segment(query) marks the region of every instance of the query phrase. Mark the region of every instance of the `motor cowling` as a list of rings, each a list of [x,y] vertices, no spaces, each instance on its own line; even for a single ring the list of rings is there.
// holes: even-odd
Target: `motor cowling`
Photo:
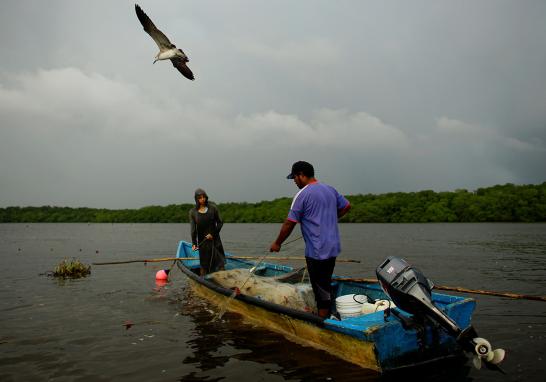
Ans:
[[[452,335],[457,337],[461,330],[453,320],[452,320],[432,302],[431,292],[434,284],[428,279],[417,269],[413,267],[403,259],[391,256],[384,261],[376,270],[377,277],[384,291],[390,296],[393,301],[399,308],[420,318],[427,317],[438,323]]]

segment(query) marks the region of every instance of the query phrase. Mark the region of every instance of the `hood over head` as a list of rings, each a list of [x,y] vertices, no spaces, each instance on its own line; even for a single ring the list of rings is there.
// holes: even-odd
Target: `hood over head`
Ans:
[[[199,196],[204,195],[206,201],[205,203],[208,207],[208,196],[204,189],[198,188],[195,191],[194,195],[194,199],[196,204],[196,207],[199,208],[199,204],[198,200]]]

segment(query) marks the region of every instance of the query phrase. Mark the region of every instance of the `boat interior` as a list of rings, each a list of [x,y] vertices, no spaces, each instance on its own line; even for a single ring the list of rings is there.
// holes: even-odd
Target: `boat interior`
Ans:
[[[380,300],[391,300],[388,296],[381,288],[378,284],[370,284],[345,281],[332,281],[334,296],[331,309],[333,317],[341,318],[336,306],[335,298],[347,295],[365,295],[370,303]],[[296,283],[308,283],[309,281],[307,272],[305,267],[295,269],[289,266],[269,263],[260,263],[252,273],[258,276],[276,278],[279,282]],[[231,258],[227,253],[227,260],[225,270],[240,269],[249,269],[255,266],[257,262],[240,259]],[[375,321],[379,320],[384,321],[384,312],[377,311],[372,314],[361,315],[354,317],[345,317],[344,322],[349,321],[357,325],[361,321],[363,323],[371,320]],[[459,297],[433,293],[433,299],[435,304],[441,309],[447,305],[452,303],[459,299]],[[185,265],[192,270],[195,274],[199,275],[199,259],[194,260],[184,261]],[[205,278],[210,279],[210,274]]]

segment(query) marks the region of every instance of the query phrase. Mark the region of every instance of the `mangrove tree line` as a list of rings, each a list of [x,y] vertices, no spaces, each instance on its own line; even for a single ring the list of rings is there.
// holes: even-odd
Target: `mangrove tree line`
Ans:
[[[352,205],[352,210],[343,218],[342,222],[367,223],[372,222],[399,223],[426,222],[546,222],[546,182],[538,185],[518,185],[508,184],[476,189],[476,191],[458,190],[451,192],[436,192],[429,190],[417,192],[404,192],[380,194],[351,195],[347,196]],[[121,209],[121,210],[43,206],[39,207],[14,207],[0,208],[0,222],[6,223],[19,222],[74,222],[97,223],[162,223],[187,222],[191,204],[173,204],[165,206],[149,206],[137,209]],[[225,223],[277,223],[285,220],[292,198],[280,198],[275,200],[252,203],[219,203],[218,206]]]

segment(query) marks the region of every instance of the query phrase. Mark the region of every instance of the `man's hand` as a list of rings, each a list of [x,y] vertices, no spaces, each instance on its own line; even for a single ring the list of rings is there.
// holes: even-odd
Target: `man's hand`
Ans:
[[[281,247],[282,246],[276,243],[278,242],[273,242],[270,247],[270,252],[279,252]]]
[[[205,237],[206,240],[212,240],[213,238],[214,237],[210,234],[207,234]]]
[[[192,251],[196,251],[198,248],[194,243],[192,246]]]
[[[297,222],[286,219],[281,227],[281,229],[277,238],[271,245],[270,248],[270,252],[279,252],[282,244],[288,236],[289,236]]]

